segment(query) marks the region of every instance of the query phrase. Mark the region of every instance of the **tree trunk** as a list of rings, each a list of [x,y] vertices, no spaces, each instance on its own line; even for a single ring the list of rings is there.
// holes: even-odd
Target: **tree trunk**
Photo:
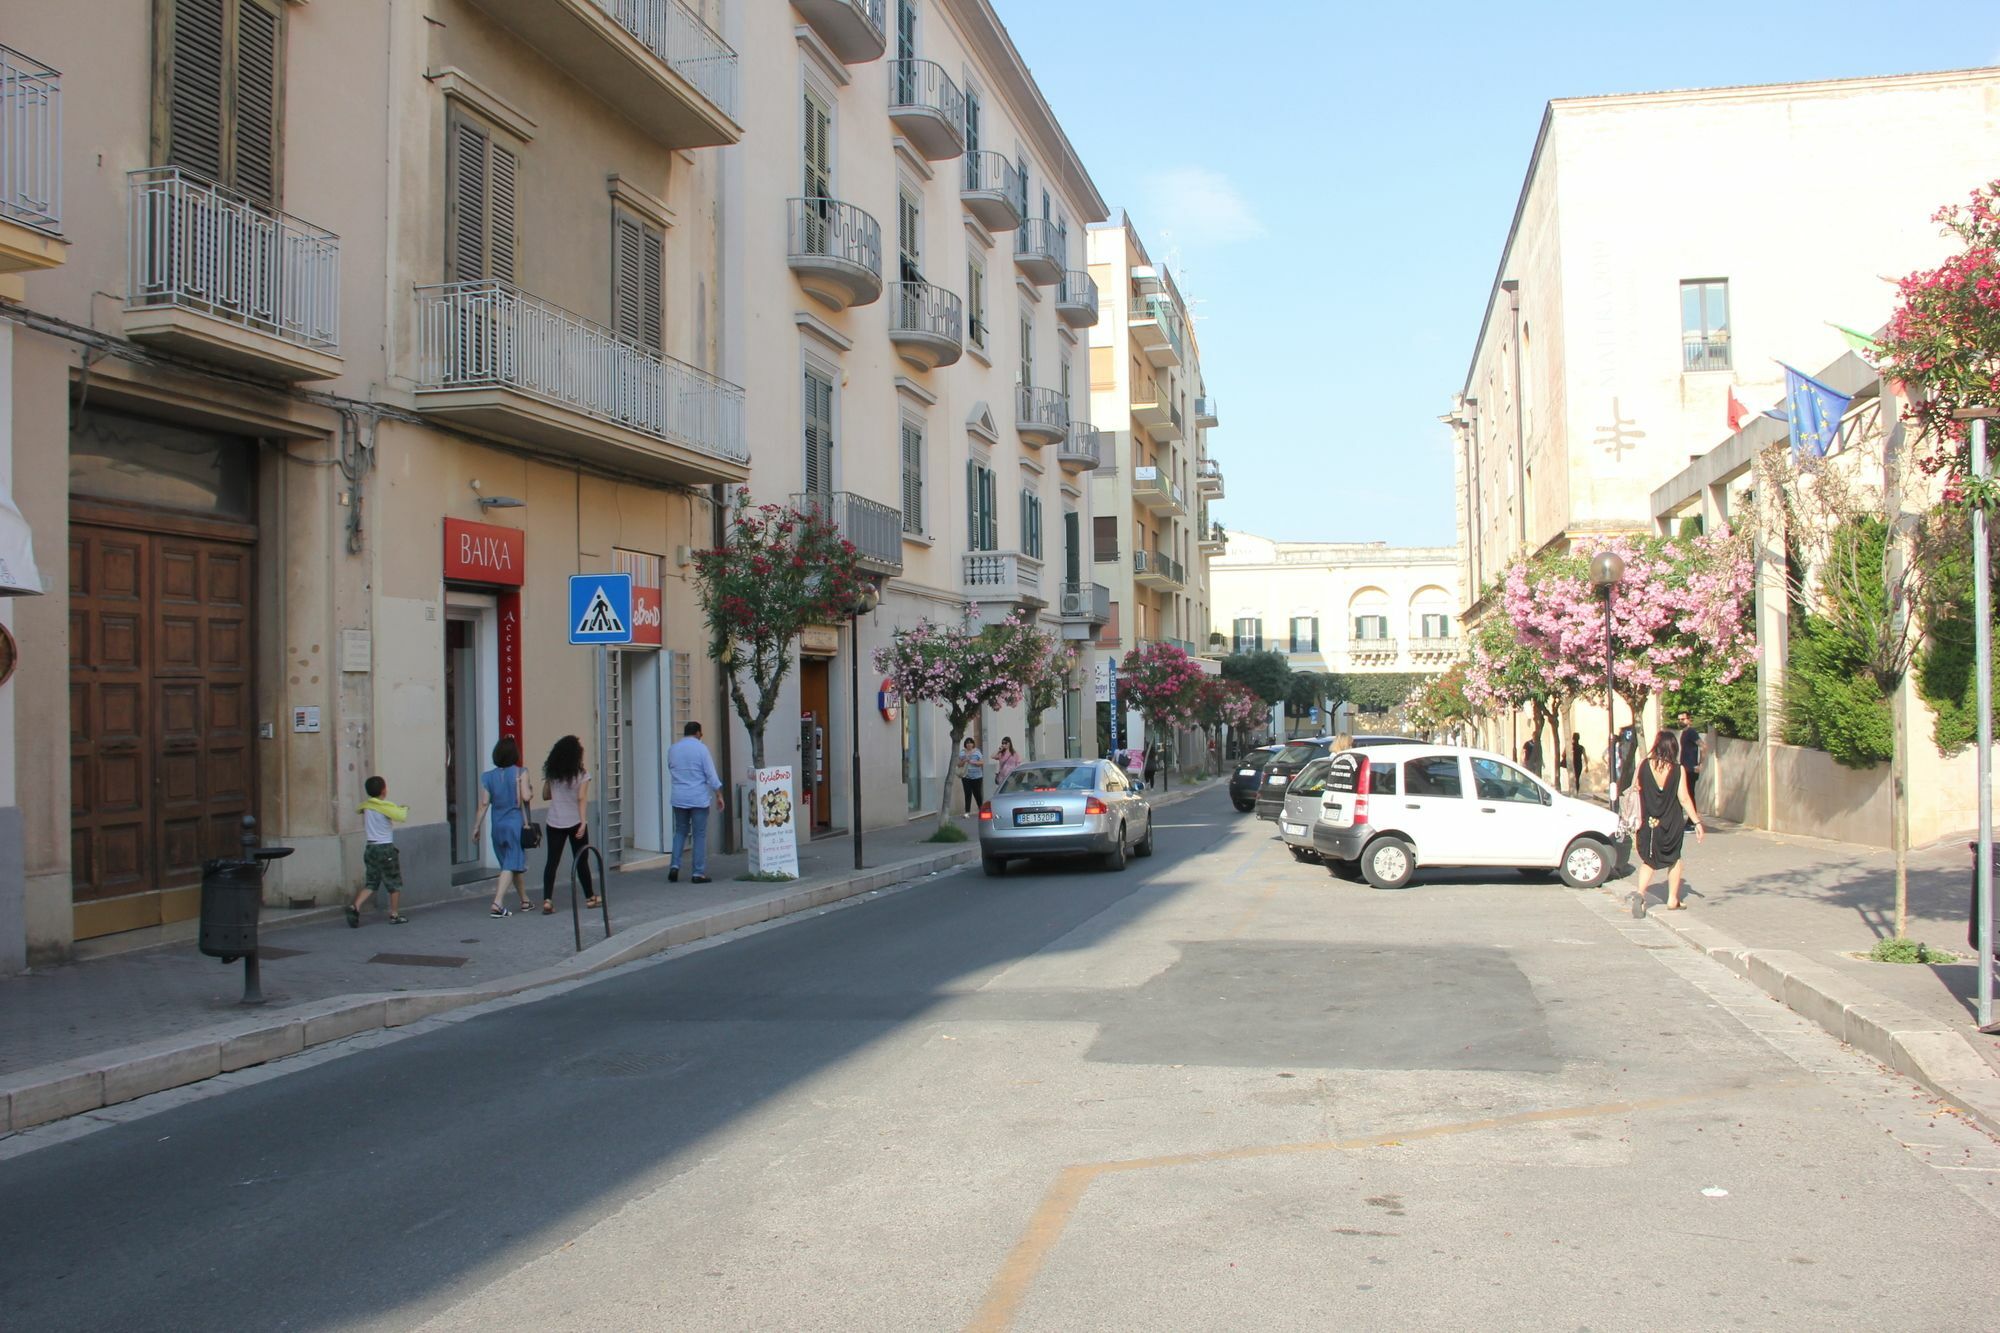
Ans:
[[[969,721],[953,718],[951,722],[951,729],[946,768],[941,781],[941,800],[938,814],[937,831],[941,833],[949,824],[949,810],[954,790],[952,785],[955,768]]]

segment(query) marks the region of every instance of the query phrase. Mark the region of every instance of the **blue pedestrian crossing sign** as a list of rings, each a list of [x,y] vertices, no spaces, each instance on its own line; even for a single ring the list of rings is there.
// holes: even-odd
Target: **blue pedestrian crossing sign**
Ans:
[[[633,640],[633,576],[627,573],[574,574],[569,577],[569,642],[574,645],[626,645]]]

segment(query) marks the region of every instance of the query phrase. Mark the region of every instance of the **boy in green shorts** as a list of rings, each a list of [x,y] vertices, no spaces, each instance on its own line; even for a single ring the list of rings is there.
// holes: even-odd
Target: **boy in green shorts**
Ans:
[[[393,842],[393,822],[404,822],[408,816],[408,808],[386,801],[387,783],[382,776],[369,776],[363,785],[368,797],[359,807],[364,816],[366,843],[364,854],[364,886],[346,909],[346,919],[350,928],[359,928],[361,909],[378,889],[387,892],[391,924],[404,924],[408,921],[400,912],[401,879],[399,853]]]

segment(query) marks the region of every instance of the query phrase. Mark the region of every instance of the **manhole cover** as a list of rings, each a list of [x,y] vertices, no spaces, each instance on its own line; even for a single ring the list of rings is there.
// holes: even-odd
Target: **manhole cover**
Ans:
[[[465,957],[394,953],[379,953],[366,961],[373,963],[402,966],[452,968],[463,966],[469,960]]]

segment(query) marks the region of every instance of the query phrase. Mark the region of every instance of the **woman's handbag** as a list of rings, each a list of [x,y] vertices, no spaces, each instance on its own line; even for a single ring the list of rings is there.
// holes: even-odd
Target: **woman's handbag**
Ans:
[[[1629,836],[1636,832],[1642,821],[1642,804],[1638,785],[1635,781],[1620,796],[1617,805],[1617,811],[1620,831],[1622,835]]]
[[[543,833],[542,826],[531,818],[531,806],[527,803],[522,804],[523,824],[520,842],[524,850],[538,849],[542,845]]]

